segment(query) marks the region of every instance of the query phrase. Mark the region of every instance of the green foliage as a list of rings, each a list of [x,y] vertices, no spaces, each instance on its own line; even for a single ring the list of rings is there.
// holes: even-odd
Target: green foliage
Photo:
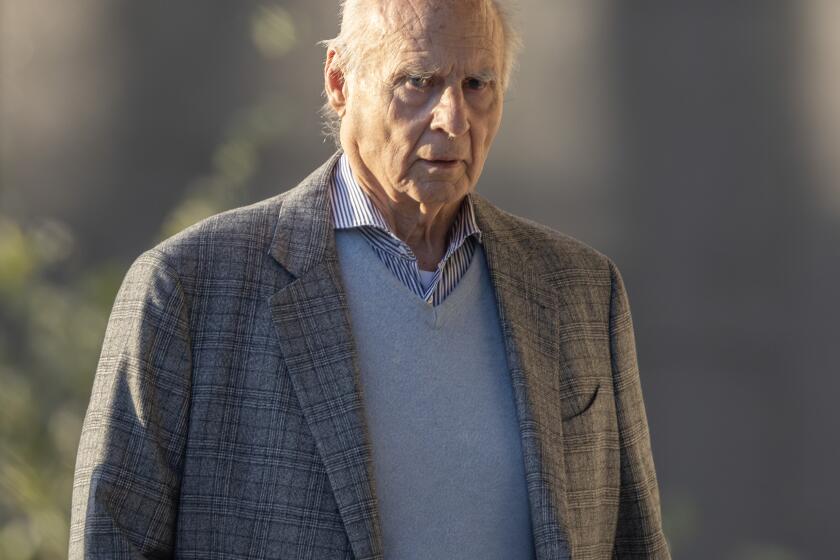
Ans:
[[[295,22],[287,10],[279,6],[264,5],[252,15],[252,39],[257,50],[265,57],[270,59],[284,56],[296,45],[298,40]]]
[[[61,270],[72,254],[72,235],[57,223],[46,223],[27,228],[0,215],[0,325],[3,335],[0,341],[0,435],[0,558],[58,558],[66,556],[70,497],[76,448],[89,391],[91,378],[111,302],[118,286],[118,278],[111,267],[104,265],[66,280],[59,280]]]
[[[701,516],[696,502],[690,494],[679,492],[672,489],[671,493],[663,494],[662,505],[663,528],[668,540],[672,556],[678,558],[681,552],[689,543],[695,539],[701,528],[700,523]]]
[[[0,558],[14,560],[66,558],[69,532],[70,501],[76,452],[99,352],[111,306],[129,262],[102,262],[86,270],[73,270],[74,244],[73,234],[58,222],[23,224],[0,213],[0,409]],[[241,203],[245,197],[247,184],[258,170],[261,150],[289,129],[291,103],[275,94],[267,94],[265,98],[236,112],[212,159],[210,172],[186,187],[182,201],[164,221],[159,238],[166,237],[205,217]],[[263,5],[251,18],[251,35],[258,53],[273,60],[288,53],[297,43],[296,25],[288,12],[279,6]]]
[[[204,218],[234,206],[243,199],[248,181],[252,179],[258,168],[261,149],[288,130],[291,117],[289,113],[290,102],[278,96],[271,96],[249,107],[236,112],[223,139],[213,154],[212,171],[208,176],[197,179],[187,190],[181,204],[167,217],[161,232],[163,237],[167,237]]]

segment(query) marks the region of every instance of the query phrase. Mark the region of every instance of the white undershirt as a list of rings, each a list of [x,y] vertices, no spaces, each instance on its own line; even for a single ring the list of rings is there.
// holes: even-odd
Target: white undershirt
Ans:
[[[436,271],[428,271],[417,268],[419,272],[421,281],[423,285],[424,290],[429,288],[431,284]]]

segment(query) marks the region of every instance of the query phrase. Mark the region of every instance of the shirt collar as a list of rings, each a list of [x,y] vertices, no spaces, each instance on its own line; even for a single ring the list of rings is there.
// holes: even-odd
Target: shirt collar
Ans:
[[[342,154],[334,169],[330,194],[332,207],[334,229],[344,229],[364,227],[372,227],[387,233],[400,245],[404,245],[389,228],[382,214],[359,185],[352,172],[347,155]],[[449,246],[443,262],[472,235],[480,243],[482,235],[476,221],[472,198],[468,192],[462,202],[459,212],[454,221],[449,236]]]

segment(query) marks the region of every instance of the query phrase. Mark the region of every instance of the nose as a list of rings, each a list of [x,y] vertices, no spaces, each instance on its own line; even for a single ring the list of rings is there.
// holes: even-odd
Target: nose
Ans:
[[[445,133],[450,137],[464,135],[469,129],[469,125],[467,117],[467,110],[463,93],[460,87],[450,85],[444,88],[433,110],[431,128],[434,130],[439,130]]]

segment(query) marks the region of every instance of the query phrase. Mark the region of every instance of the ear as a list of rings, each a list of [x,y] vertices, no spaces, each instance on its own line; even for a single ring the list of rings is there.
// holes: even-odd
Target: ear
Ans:
[[[345,76],[343,70],[340,69],[336,63],[336,58],[337,52],[334,48],[330,47],[327,53],[324,70],[325,90],[328,103],[339,116],[343,117],[345,111],[347,94]]]

